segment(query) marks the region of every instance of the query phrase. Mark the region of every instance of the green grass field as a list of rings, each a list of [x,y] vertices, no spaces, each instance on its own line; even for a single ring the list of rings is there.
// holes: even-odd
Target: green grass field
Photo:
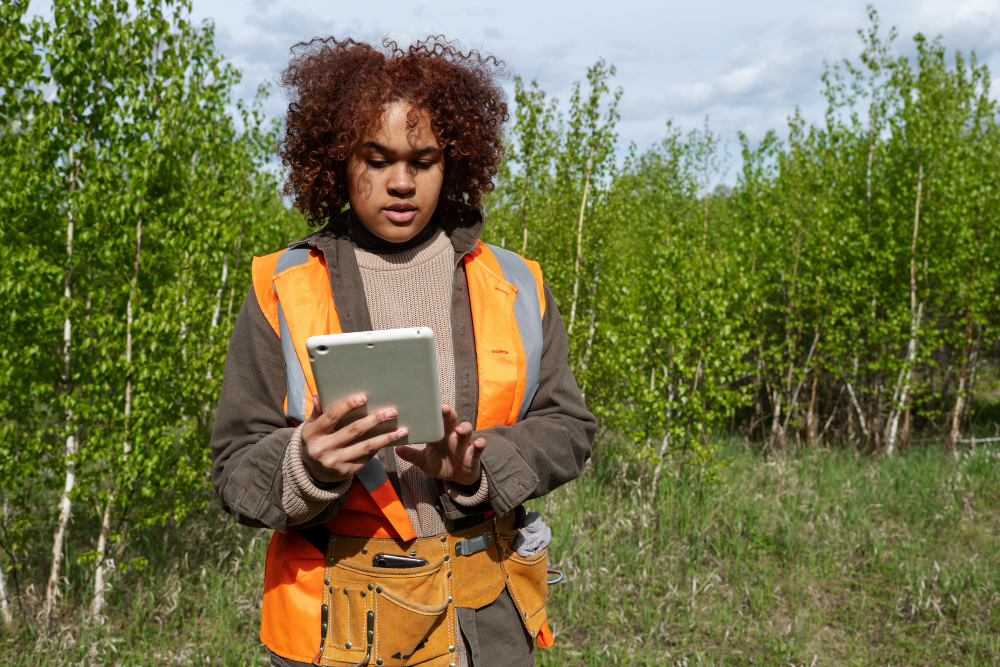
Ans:
[[[615,461],[598,459],[583,478],[536,503],[554,530],[553,565],[566,571],[567,581],[552,589],[550,613],[557,647],[539,653],[541,665],[1000,665],[1000,450],[984,448],[947,458],[937,449],[912,449],[899,457],[871,459],[837,451],[767,459],[731,444],[724,481],[695,490],[667,474],[653,493],[649,471],[623,468]],[[181,525],[150,530],[123,552],[112,576],[108,618],[102,623],[67,619],[47,631],[23,621],[1,638],[0,663],[7,665],[78,664],[169,665],[205,664],[264,665],[267,657],[256,639],[262,584],[262,564],[268,536],[265,532],[240,528],[213,506]],[[32,589],[23,604],[28,617],[38,610],[37,590]]]

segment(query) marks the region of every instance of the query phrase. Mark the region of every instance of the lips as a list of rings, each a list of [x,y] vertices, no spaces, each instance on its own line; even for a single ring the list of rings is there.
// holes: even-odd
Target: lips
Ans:
[[[417,209],[410,204],[393,204],[383,209],[389,219],[396,223],[407,223],[413,220]]]

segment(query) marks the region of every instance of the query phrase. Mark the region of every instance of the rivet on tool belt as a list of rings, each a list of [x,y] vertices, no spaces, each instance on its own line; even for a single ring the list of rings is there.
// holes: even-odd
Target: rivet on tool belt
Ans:
[[[456,555],[463,555],[468,556],[488,548],[492,543],[493,536],[491,532],[487,532],[478,536],[457,542],[455,546],[455,551]]]

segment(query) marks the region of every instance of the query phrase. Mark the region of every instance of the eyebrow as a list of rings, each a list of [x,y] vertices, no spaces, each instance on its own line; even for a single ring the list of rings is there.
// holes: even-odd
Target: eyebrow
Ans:
[[[383,153],[392,154],[395,152],[394,151],[373,141],[369,141],[361,145],[364,148],[370,148]],[[418,149],[415,152],[420,155],[422,155],[440,152],[441,149],[433,146],[430,146]]]

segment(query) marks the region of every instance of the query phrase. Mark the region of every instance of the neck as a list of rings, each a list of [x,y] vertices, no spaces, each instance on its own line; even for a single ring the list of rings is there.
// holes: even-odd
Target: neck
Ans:
[[[398,243],[385,240],[372,232],[362,223],[352,211],[350,217],[350,238],[360,249],[377,254],[393,254],[409,250],[431,239],[437,229],[433,219],[427,223],[423,229],[410,239]]]

